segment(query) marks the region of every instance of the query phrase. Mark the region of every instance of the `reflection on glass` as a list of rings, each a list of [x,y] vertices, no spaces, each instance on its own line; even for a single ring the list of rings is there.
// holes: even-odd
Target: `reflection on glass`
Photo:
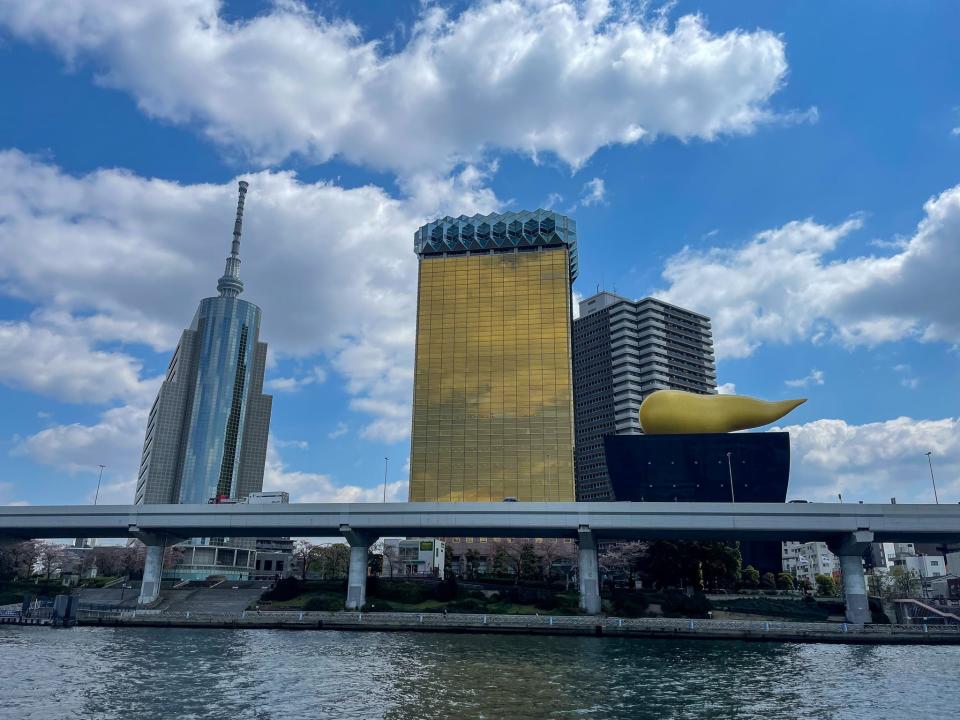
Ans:
[[[411,501],[498,501],[510,496],[522,501],[562,501],[574,499],[572,446],[573,436],[570,343],[570,261],[566,246],[532,252],[420,258],[420,270],[410,494]]]
[[[214,297],[202,301],[190,328],[199,332],[200,346],[195,393],[187,430],[188,443],[186,448],[179,498],[179,503],[205,503],[218,494],[235,496],[237,467],[243,431],[253,353],[260,323],[260,309],[251,303],[234,298]]]

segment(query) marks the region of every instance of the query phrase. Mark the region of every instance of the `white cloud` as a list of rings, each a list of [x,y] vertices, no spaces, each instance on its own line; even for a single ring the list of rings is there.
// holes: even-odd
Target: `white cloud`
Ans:
[[[907,364],[897,364],[893,369],[901,375],[900,384],[904,387],[910,389],[916,389],[919,385],[919,378],[914,376],[912,367]]]
[[[308,373],[299,377],[281,377],[271,378],[265,381],[264,386],[268,392],[297,392],[306,386],[323,383],[326,379],[326,373],[321,367],[317,366]]]
[[[816,369],[812,369],[808,375],[802,378],[789,380],[784,381],[786,385],[791,387],[804,388],[813,385],[823,385],[825,381],[825,376],[823,371]]]
[[[278,448],[293,448],[301,450],[305,450],[309,449],[309,442],[302,440],[282,440],[275,437],[271,436],[270,441]]]
[[[723,383],[717,387],[717,393],[721,395],[732,395],[736,394],[736,387],[735,383]]]
[[[95,497],[99,463],[106,466],[98,500],[100,504],[128,504],[133,501],[136,475],[149,407],[122,406],[104,411],[96,424],[88,425],[77,423],[52,426],[27,437],[18,439],[12,452],[17,455],[26,456],[37,462],[67,471],[70,475],[69,482],[82,489],[83,502],[93,503]]]
[[[10,482],[0,482],[0,506],[25,506],[30,504],[26,501],[22,500],[13,500],[9,498],[14,497],[15,485]]]
[[[337,484],[331,476],[324,474],[289,470],[271,443],[268,450],[264,479],[264,490],[283,490],[290,493],[291,502],[382,502],[384,490],[382,483],[375,487],[365,487]],[[386,497],[388,502],[406,502],[408,495],[408,485],[406,481],[387,482]]]
[[[656,294],[663,299],[711,315],[718,356],[747,357],[764,343],[789,343],[808,339],[817,342],[831,339],[849,347],[914,338],[923,341],[960,342],[960,306],[955,297],[956,278],[960,277],[960,186],[955,186],[924,204],[925,215],[913,236],[891,254],[838,259],[830,257],[845,237],[862,227],[863,219],[856,216],[836,226],[821,225],[812,220],[794,221],[776,229],[764,231],[742,245],[701,251],[687,248],[668,260],[663,275],[670,285]]]
[[[332,431],[330,431],[327,435],[329,439],[335,439],[341,437],[347,433],[349,429],[347,424],[343,422],[338,422],[336,428]]]
[[[143,399],[156,391],[160,379],[140,380],[141,362],[125,353],[99,351],[91,348],[85,336],[80,332],[61,333],[57,329],[25,322],[0,322],[0,381],[8,385],[72,402],[101,403],[116,399]]]
[[[555,192],[550,192],[540,205],[543,209],[551,210],[563,202],[563,195]]]
[[[28,322],[0,325],[0,381],[70,400],[102,402],[114,398],[151,402],[157,385],[139,378],[141,363],[127,354],[91,349],[89,342],[126,342],[132,325],[148,329],[133,339],[169,353],[202,297],[212,295],[228,251],[236,183],[185,185],[139,177],[124,171],[102,170],[78,178],[16,151],[0,152],[0,288],[41,308]],[[245,176],[251,181],[242,243],[244,297],[263,308],[262,336],[275,355],[325,359],[348,380],[348,391],[361,400],[354,408],[381,418],[364,431],[367,437],[397,439],[409,432],[417,261],[411,249],[413,231],[442,208],[470,213],[494,211],[499,201],[483,185],[488,175],[471,165],[445,179],[420,175],[403,181],[409,195],[397,199],[374,185],[347,189],[325,182],[301,183],[292,172],[263,172]]]
[[[790,496],[816,501],[835,501],[838,493],[842,493],[845,501],[888,502],[891,496],[902,502],[934,502],[925,452],[932,450],[941,502],[955,502],[960,499],[960,419],[923,420],[901,417],[887,421],[856,425],[837,419],[824,419],[805,424],[773,429],[789,431],[791,438],[791,463]]]
[[[579,205],[585,207],[604,203],[606,194],[604,179],[595,177],[586,183],[583,188]]]
[[[576,290],[572,290],[572,314],[574,319],[578,319],[580,316],[580,310],[579,303],[584,299],[584,295]]]
[[[960,136],[960,127],[956,127],[951,130],[951,135],[956,136]]]
[[[663,14],[645,20],[629,5],[597,0],[585,2],[526,0],[482,1],[458,14],[425,3],[406,45],[396,52],[362,37],[361,29],[347,21],[325,19],[295,0],[278,1],[255,17],[233,21],[222,16],[220,0],[127,0],[120,9],[113,0],[35,1],[1,0],[0,22],[13,36],[49,45],[71,65],[91,64],[101,84],[130,93],[147,115],[200,128],[212,140],[269,164],[295,153],[317,162],[339,155],[351,162],[403,171],[443,168],[497,148],[534,155],[552,153],[577,168],[602,146],[652,140],[659,136],[711,140],[723,134],[752,132],[762,122],[815,118],[810,112],[775,115],[767,104],[784,82],[788,67],[783,39],[768,30],[710,33],[702,16],[687,15],[670,27]]]

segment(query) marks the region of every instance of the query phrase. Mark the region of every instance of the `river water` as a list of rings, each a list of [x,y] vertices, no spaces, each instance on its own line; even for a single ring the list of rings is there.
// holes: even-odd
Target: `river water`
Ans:
[[[316,631],[73,628],[67,630],[0,626],[0,717],[4,720],[68,718],[142,720],[158,718],[212,718],[272,720],[355,719],[425,720],[435,718],[535,719],[550,718],[631,719],[847,719],[892,720],[954,717],[960,704],[960,647],[803,645],[716,641]]]

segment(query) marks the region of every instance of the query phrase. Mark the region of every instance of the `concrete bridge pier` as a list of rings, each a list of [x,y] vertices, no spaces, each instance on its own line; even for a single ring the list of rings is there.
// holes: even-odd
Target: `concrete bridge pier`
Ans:
[[[366,604],[366,587],[368,564],[368,550],[374,539],[369,534],[355,531],[347,525],[340,525],[340,531],[350,546],[350,553],[347,596],[345,605],[346,609],[360,609]]]
[[[166,547],[172,543],[169,537],[143,533],[139,533],[136,537],[144,543],[146,547],[143,576],[140,593],[138,600],[138,605],[148,605],[154,603],[159,598],[164,554]]]
[[[598,615],[601,611],[601,601],[599,583],[599,570],[597,549],[595,539],[588,525],[580,525],[578,530],[579,558],[578,573],[580,597],[580,608],[590,615]]]
[[[874,538],[873,531],[859,530],[829,544],[832,551],[839,557],[841,568],[846,610],[846,618],[848,622],[858,624],[870,623],[872,619],[865,583],[862,556]]]

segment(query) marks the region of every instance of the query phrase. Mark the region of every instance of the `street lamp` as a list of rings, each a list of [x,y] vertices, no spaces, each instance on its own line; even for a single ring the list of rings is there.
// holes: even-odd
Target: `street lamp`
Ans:
[[[731,498],[731,502],[735,504],[735,498],[733,480],[732,469],[732,465],[731,458],[732,454],[729,450],[726,454],[728,463],[728,470],[730,486]]]
[[[95,500],[94,505],[97,505],[99,493],[100,488],[102,479],[103,471],[106,466],[100,463],[98,466],[100,470],[99,471],[98,483],[95,496]]]
[[[935,503],[939,504],[938,496],[936,487],[932,465],[932,458],[931,460],[932,451],[929,451],[924,454],[927,456],[930,472],[931,480],[935,497]]]
[[[384,470],[383,496],[383,502],[386,503],[387,478],[388,467],[389,457],[384,458],[385,463]]]

